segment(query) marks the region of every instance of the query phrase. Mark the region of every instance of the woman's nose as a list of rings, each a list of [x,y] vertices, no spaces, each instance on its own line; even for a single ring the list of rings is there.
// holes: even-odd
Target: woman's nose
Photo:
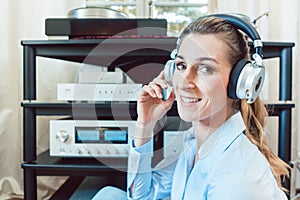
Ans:
[[[197,75],[196,74],[193,69],[194,68],[189,66],[185,72],[181,74],[181,77],[180,86],[182,89],[193,88],[195,87],[195,80]]]

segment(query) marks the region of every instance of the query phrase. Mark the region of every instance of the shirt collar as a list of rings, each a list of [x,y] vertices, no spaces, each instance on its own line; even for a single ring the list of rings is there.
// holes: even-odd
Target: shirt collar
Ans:
[[[220,153],[226,150],[235,139],[236,137],[242,133],[245,129],[246,128],[241,114],[239,111],[233,115],[222,124],[217,130],[213,132],[203,144],[200,148],[198,152],[199,159],[203,159],[208,156],[211,152],[216,151]]]

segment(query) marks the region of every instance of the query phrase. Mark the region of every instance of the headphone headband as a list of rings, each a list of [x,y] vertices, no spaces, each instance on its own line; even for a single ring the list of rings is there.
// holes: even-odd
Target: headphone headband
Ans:
[[[253,25],[247,20],[234,14],[210,14],[212,15],[207,15],[199,18],[199,19],[209,17],[215,17],[220,18],[224,20],[233,26],[237,29],[242,31],[243,32],[253,41],[253,45],[255,50],[255,53],[259,55],[262,59],[263,58],[262,47],[263,47],[263,43],[259,34]],[[181,39],[181,35],[180,35],[177,40],[176,45],[176,50],[177,50]]]
[[[235,15],[229,14],[212,14],[214,15],[209,15],[204,17],[211,17],[209,16],[221,18],[225,20],[227,22],[233,25],[238,29],[242,31],[248,35],[253,41],[257,40],[261,40],[260,36],[253,25],[248,21],[242,18]]]
[[[248,21],[241,17],[239,17],[233,14],[211,14],[213,15],[208,15],[204,17],[216,17],[220,18],[224,20],[243,32],[248,36],[249,36],[253,43],[255,49],[255,53],[259,54],[262,58],[263,57],[262,52],[263,42],[262,44],[261,38],[259,34],[253,25]]]

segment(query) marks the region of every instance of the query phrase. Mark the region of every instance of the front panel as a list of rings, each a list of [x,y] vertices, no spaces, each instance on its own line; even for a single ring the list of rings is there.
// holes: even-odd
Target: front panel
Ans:
[[[50,120],[50,156],[71,157],[127,157],[129,150],[129,143],[131,139],[130,135],[134,134],[133,132],[136,121],[126,121],[120,120],[118,121],[110,120]]]

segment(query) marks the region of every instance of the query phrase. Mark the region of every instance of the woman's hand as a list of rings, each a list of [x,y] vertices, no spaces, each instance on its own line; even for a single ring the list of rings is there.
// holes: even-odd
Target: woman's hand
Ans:
[[[156,79],[151,82],[143,87],[138,103],[137,110],[138,115],[137,124],[137,129],[135,135],[135,146],[139,146],[150,140],[151,135],[155,125],[158,120],[162,118],[171,107],[175,99],[175,95],[173,91],[171,93],[169,98],[165,101],[162,100],[162,89],[167,89],[168,87],[167,83],[163,78],[163,70]]]

